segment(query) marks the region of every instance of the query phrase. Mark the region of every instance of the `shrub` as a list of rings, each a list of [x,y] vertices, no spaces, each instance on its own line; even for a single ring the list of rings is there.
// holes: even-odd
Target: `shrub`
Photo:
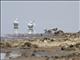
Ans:
[[[28,45],[26,46],[31,47],[31,43],[29,42],[28,42],[24,43],[24,46]]]
[[[0,45],[3,45],[2,41],[1,43],[0,41]]]
[[[39,47],[35,44],[31,45],[35,48],[37,48]]]
[[[61,46],[61,50],[64,50],[63,46],[62,48]]]
[[[4,43],[0,42],[0,48],[3,48],[4,47]]]
[[[78,43],[75,45],[78,49],[80,47],[80,43]]]
[[[72,45],[68,46],[71,48],[74,46]]]
[[[7,42],[5,43],[6,47],[11,47],[11,44]]]
[[[55,39],[51,39],[51,42],[55,41],[53,40]]]

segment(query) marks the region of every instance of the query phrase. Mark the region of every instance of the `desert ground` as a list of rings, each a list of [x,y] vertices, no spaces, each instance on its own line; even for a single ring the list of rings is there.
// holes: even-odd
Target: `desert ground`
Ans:
[[[29,39],[24,39],[26,40],[21,39],[20,41],[20,39],[12,40],[1,40],[0,45],[1,50],[0,48],[1,52],[0,50],[1,53],[6,53],[6,57],[5,55],[6,59],[4,60],[80,60],[80,32],[76,32],[78,33],[60,33],[53,35],[55,36],[49,37],[43,37],[43,36],[39,38],[32,38],[31,40]]]

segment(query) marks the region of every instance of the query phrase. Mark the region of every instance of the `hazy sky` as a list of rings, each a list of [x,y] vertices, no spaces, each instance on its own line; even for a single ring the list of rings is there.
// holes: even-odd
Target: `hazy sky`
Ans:
[[[44,29],[49,28],[53,28],[58,27],[60,29],[64,30],[66,32],[75,32],[79,30],[79,19],[80,21],[79,17],[80,19],[79,15],[80,11],[79,13],[79,6],[80,8],[79,4],[80,6],[79,2],[63,1],[59,1],[47,2],[43,1],[43,2],[38,1],[40,2],[35,1],[37,2],[33,1],[32,2],[26,1],[21,2],[19,1],[13,1],[15,2],[11,1],[12,2],[6,1],[6,2],[4,1],[2,2],[1,3],[1,32],[2,36],[3,34],[12,33],[13,33],[13,22],[17,16],[18,20],[19,19],[20,26],[18,27],[20,27],[19,32],[23,33],[27,33],[27,23],[31,20],[35,20],[35,26],[34,28],[35,32],[40,32],[38,33],[43,32],[44,32]]]

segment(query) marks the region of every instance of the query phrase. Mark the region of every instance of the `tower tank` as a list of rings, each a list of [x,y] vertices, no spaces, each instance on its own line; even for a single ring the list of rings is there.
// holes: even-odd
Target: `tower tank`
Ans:
[[[34,29],[34,25],[32,21],[29,23],[28,24],[28,34],[33,34],[34,30],[33,27]]]
[[[19,26],[18,18],[16,18],[16,19],[13,23],[13,27],[15,35],[16,34],[18,34]]]

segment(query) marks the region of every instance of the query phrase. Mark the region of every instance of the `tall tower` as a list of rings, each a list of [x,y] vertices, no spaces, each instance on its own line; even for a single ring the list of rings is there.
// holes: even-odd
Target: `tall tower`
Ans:
[[[33,30],[34,25],[32,20],[29,24],[28,22],[28,34],[33,34],[34,30],[34,28]]]
[[[18,33],[19,25],[18,18],[15,18],[17,19],[13,22],[13,26],[14,32],[16,35]]]

